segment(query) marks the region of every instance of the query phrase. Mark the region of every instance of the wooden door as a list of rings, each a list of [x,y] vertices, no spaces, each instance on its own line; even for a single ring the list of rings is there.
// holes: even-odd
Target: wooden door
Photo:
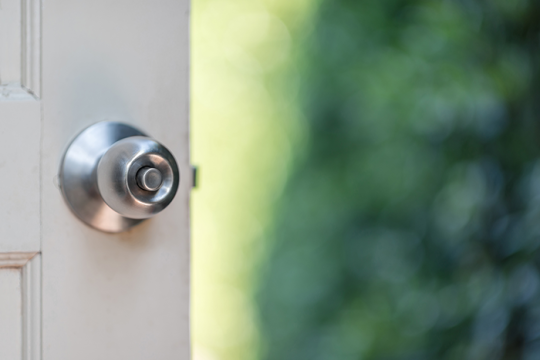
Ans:
[[[189,359],[189,195],[191,187],[189,156],[188,92],[189,88],[189,2],[185,0],[45,0],[1,0],[0,9],[0,185],[3,190],[0,206],[0,360]],[[63,200],[58,181],[58,172],[62,156],[71,139],[87,126],[103,120],[114,120],[134,125],[165,145],[174,155],[179,166],[181,177],[179,190],[172,204],[161,213],[126,232],[115,234],[107,234],[88,227],[73,215]]]

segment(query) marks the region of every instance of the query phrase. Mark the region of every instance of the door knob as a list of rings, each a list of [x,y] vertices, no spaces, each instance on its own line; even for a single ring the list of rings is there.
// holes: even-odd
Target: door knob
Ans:
[[[168,149],[139,130],[129,125],[117,122],[99,122],[85,129],[73,140],[66,150],[61,164],[59,177],[62,193],[66,202],[77,217],[87,224],[99,230],[114,233],[124,231],[155,215],[168,206],[176,194],[180,179],[178,167],[174,158]]]

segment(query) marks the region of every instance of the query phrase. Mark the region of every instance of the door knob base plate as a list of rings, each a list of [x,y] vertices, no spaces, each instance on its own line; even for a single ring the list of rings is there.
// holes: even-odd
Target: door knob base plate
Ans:
[[[129,125],[118,122],[99,122],[83,130],[69,145],[63,157],[60,168],[59,176],[61,191],[66,202],[72,211],[81,221],[98,230],[111,233],[123,232],[145,220],[124,217],[110,208],[103,199],[98,188],[96,179],[98,163],[107,150],[116,142],[125,138],[135,136],[148,136],[141,131]]]

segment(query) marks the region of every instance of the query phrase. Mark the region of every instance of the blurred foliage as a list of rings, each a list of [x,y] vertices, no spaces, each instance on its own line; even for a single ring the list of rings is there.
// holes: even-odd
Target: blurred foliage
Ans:
[[[530,0],[415,0],[322,0],[308,29],[312,32],[296,45],[302,51],[294,58],[299,74],[299,95],[308,138],[294,154],[292,173],[274,210],[275,220],[264,264],[260,271],[257,297],[263,360],[454,359],[540,359],[540,121],[540,46],[540,2]]]
[[[273,205],[287,177],[291,157],[303,132],[297,99],[298,83],[294,68],[295,50],[291,34],[302,32],[313,7],[310,0],[194,0],[192,12],[192,119],[193,163],[199,166],[199,186],[193,193],[193,224],[192,329],[195,360],[251,360],[256,359],[259,339],[252,292],[254,275],[264,248],[265,233],[271,219]]]

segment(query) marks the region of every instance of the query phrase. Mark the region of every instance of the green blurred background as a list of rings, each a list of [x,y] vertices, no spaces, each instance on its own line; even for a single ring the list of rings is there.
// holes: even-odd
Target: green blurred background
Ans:
[[[200,166],[199,186],[193,193],[193,339],[195,360],[525,359],[540,359],[540,2],[526,0],[193,0],[192,33],[192,122],[193,162]]]

